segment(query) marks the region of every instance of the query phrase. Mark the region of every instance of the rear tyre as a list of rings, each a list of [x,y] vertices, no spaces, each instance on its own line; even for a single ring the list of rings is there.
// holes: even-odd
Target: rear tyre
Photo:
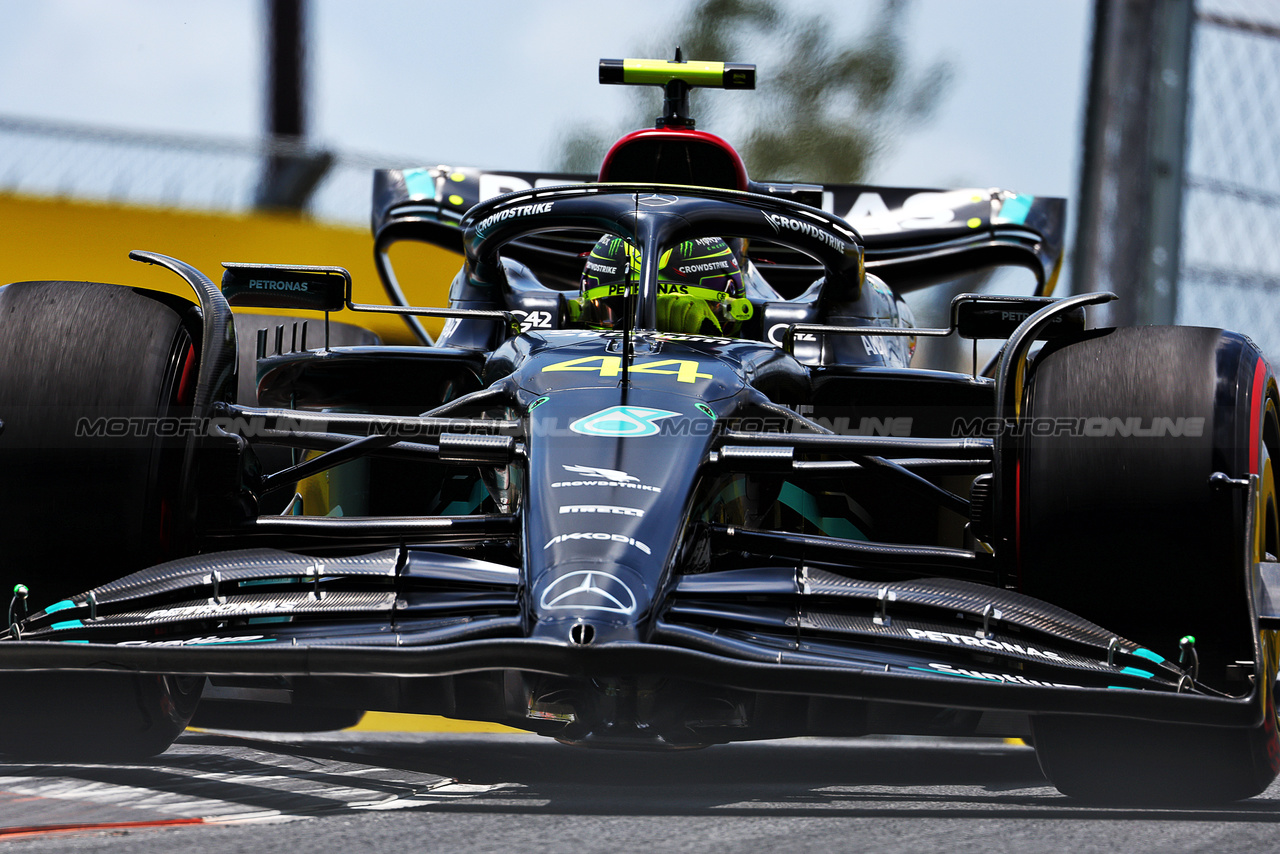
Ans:
[[[1019,582],[1026,593],[1067,608],[1174,661],[1181,636],[1195,635],[1201,663],[1200,681],[1220,690],[1245,694],[1249,684],[1228,682],[1228,664],[1253,660],[1253,632],[1243,565],[1246,546],[1256,561],[1280,542],[1271,458],[1280,446],[1275,383],[1258,351],[1243,337],[1213,329],[1149,327],[1098,330],[1082,340],[1047,345],[1031,369],[1023,407],[1031,425],[1056,425],[1023,439],[1016,480]],[[1088,800],[1115,802],[1220,802],[1249,797],[1265,790],[1280,769],[1275,714],[1275,638],[1269,631],[1262,638],[1272,670],[1259,676],[1265,692],[1266,719],[1256,728],[1241,729],[1159,724],[1127,720],[1044,715],[1032,719],[1037,756],[1045,775],[1065,794]],[[1240,493],[1209,484],[1215,471],[1237,479],[1260,475],[1256,529],[1247,532]]]
[[[175,429],[173,418],[189,415],[197,376],[199,320],[192,304],[163,294],[110,285],[78,282],[22,282],[0,288],[0,520],[0,608],[7,608],[15,583],[30,587],[33,611],[183,552],[184,474],[191,431]],[[143,758],[164,751],[191,719],[203,685],[203,678],[105,673],[5,673],[0,678],[0,752],[19,757],[114,761]]]

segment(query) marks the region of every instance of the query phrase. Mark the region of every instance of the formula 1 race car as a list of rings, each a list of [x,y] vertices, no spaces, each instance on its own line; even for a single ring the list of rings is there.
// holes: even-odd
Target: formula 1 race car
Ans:
[[[695,129],[687,107],[690,87],[752,88],[755,68],[715,62],[602,61],[601,81],[663,86],[667,102],[657,127],[619,139],[593,182],[445,167],[377,172],[374,189],[375,254],[390,305],[355,303],[350,276],[340,267],[225,264],[221,287],[183,261],[144,251],[132,257],[173,271],[193,288],[199,305],[162,293],[84,282],[19,282],[0,289],[1,582],[15,591],[0,652],[0,753],[111,761],[160,753],[188,725],[304,730],[343,726],[368,709],[494,721],[590,748],[684,748],[786,736],[884,733],[1027,738],[1052,784],[1076,798],[1139,802],[1225,801],[1261,793],[1280,769],[1274,692],[1280,660],[1280,524],[1272,459],[1280,445],[1277,380],[1257,347],[1239,333],[1187,327],[1087,328],[1085,310],[1111,294],[1050,297],[1063,250],[1064,202],[994,190],[940,192],[753,182],[725,141]],[[1030,269],[1032,296],[957,295],[945,327],[917,328],[900,294],[992,266]],[[406,240],[458,252],[463,263],[442,309],[410,306],[390,256]],[[329,336],[330,312],[402,314],[418,341],[336,346]],[[911,367],[917,337],[998,341],[990,364],[957,373]],[[325,341],[281,327],[248,336],[254,307],[324,314]],[[433,339],[417,318],[445,319]]]

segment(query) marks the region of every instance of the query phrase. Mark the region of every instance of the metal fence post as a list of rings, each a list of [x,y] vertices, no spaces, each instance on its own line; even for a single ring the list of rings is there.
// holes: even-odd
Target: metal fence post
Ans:
[[[1189,65],[1194,8],[1193,0],[1096,0],[1092,54],[1074,266],[1074,291],[1113,290],[1122,297],[1111,309],[1108,322],[1118,325],[1172,322],[1176,314]]]

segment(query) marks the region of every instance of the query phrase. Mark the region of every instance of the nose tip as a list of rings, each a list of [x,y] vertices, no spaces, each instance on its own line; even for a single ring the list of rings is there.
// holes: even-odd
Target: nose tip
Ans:
[[[571,626],[569,633],[570,642],[575,645],[580,646],[586,646],[591,644],[595,637],[595,630],[592,625],[583,623],[576,623]]]

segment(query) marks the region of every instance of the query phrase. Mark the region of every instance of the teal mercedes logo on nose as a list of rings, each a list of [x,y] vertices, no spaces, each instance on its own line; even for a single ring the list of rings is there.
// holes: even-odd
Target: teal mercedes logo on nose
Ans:
[[[570,424],[570,429],[576,433],[592,436],[615,437],[642,437],[656,435],[660,430],[655,422],[662,419],[677,416],[678,412],[634,406],[614,406],[577,420]]]

